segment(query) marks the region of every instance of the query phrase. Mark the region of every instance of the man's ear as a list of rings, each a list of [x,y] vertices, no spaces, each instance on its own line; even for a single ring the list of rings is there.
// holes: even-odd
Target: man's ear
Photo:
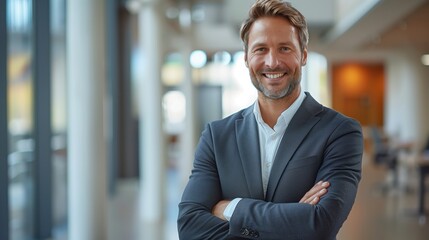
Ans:
[[[304,49],[302,55],[301,65],[304,66],[306,65],[307,61],[307,56],[308,54],[307,49]]]
[[[248,64],[247,58],[247,54],[245,52],[244,57],[245,66],[248,68],[249,67]]]

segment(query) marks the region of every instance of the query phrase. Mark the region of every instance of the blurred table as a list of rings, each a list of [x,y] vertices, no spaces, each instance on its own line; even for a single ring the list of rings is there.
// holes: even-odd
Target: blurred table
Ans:
[[[418,207],[419,221],[422,225],[426,222],[425,205],[425,196],[426,192],[425,179],[429,173],[429,154],[424,154],[419,158],[418,163],[418,168],[420,173],[419,182],[419,203]]]

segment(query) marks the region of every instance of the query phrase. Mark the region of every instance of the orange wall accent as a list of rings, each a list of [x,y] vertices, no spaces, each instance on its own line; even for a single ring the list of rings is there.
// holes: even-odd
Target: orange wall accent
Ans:
[[[383,126],[385,77],[383,64],[344,63],[346,64],[332,64],[332,94],[333,108],[340,112],[357,120],[364,126],[368,126],[372,125],[379,126]]]

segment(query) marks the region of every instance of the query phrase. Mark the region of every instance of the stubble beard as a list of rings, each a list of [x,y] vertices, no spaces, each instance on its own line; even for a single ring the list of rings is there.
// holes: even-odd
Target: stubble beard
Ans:
[[[256,89],[260,92],[267,98],[272,100],[276,100],[284,98],[292,94],[297,87],[300,83],[301,77],[301,71],[299,71],[293,75],[291,80],[287,85],[286,87],[280,90],[276,91],[272,91],[264,87],[264,86],[260,80],[257,76],[259,76],[259,78],[262,78],[261,74],[256,74],[251,72],[250,75],[252,83]]]

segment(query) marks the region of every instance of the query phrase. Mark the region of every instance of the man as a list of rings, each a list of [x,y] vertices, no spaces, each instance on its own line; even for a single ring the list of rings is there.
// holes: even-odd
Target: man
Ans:
[[[361,129],[357,122],[317,103],[309,93],[304,93],[300,87],[301,69],[306,63],[307,57],[308,31],[305,18],[288,3],[278,0],[258,0],[249,11],[249,18],[242,24],[241,37],[244,43],[245,59],[253,85],[258,89],[258,99],[253,105],[224,119],[208,124],[203,132],[196,150],[193,170],[179,206],[178,228],[180,238],[185,240],[196,239],[334,239],[352,208],[361,176],[361,163],[363,147]]]

